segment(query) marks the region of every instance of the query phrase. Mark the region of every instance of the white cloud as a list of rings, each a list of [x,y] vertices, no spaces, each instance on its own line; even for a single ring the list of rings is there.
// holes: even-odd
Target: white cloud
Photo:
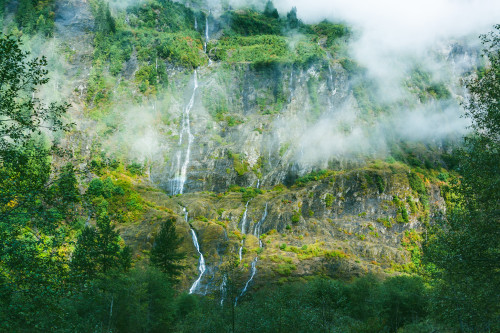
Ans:
[[[427,56],[427,51],[441,41],[454,38],[475,37],[490,30],[494,24],[499,23],[500,17],[500,1],[490,0],[421,0],[417,1],[385,0],[372,1],[360,0],[323,0],[319,1],[301,0],[274,0],[275,4],[283,14],[293,6],[297,7],[299,17],[309,23],[327,19],[338,21],[344,21],[360,31],[361,35],[352,45],[353,55],[360,63],[367,67],[375,77],[393,77],[395,73],[394,68],[398,69],[405,64],[400,58],[419,58]]]

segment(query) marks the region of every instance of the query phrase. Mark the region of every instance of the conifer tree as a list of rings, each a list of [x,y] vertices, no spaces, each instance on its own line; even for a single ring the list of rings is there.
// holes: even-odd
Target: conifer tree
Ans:
[[[185,258],[185,254],[178,251],[178,247],[182,243],[182,239],[177,234],[175,228],[175,218],[169,218],[162,224],[159,232],[155,239],[150,258],[152,265],[156,267],[164,273],[166,273],[172,279],[179,275],[183,266],[178,262]]]
[[[264,12],[263,12],[265,16],[272,18],[279,19],[279,14],[277,10],[274,6],[271,0],[268,0],[265,6]]]
[[[119,235],[107,214],[103,214],[98,217],[97,222],[97,227],[86,226],[78,238],[77,244],[73,253],[71,264],[73,275],[77,280],[89,280],[95,278],[100,274],[106,274],[113,269],[119,269],[125,271],[129,269],[131,264],[131,251],[127,246],[122,250],[119,243]]]

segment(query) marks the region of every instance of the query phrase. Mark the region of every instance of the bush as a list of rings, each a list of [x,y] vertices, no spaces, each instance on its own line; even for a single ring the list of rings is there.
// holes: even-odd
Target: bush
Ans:
[[[331,207],[333,203],[334,197],[332,194],[328,193],[327,195],[326,193],[325,200],[325,204],[327,207]]]
[[[142,164],[135,162],[132,163],[128,165],[127,166],[127,171],[133,175],[142,175],[143,173],[143,169],[144,169]]]

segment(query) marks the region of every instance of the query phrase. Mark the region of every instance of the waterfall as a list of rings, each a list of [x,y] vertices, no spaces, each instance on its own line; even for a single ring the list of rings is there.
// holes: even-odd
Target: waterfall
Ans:
[[[241,222],[241,233],[244,234],[246,233],[247,214],[247,213],[249,201],[247,201],[245,208],[245,209]]]
[[[195,16],[194,26],[195,30],[198,30],[198,24],[197,19]]]
[[[258,256],[256,257],[255,257],[251,264],[251,275],[249,279],[246,283],[245,286],[240,294],[238,298],[244,295],[244,294],[247,290],[248,287],[250,283],[253,279],[256,273],[256,264],[258,260]]]
[[[247,213],[249,201],[247,201],[241,222],[241,232],[243,235],[246,234],[247,215]],[[242,249],[243,251],[244,240],[242,240],[241,243],[241,245],[239,249],[239,259],[241,263],[242,257]]]
[[[257,224],[254,229],[254,236],[256,236],[259,240],[259,245],[262,249],[263,244],[260,238],[261,232],[261,228],[262,224],[265,220],[267,218],[268,210],[268,205],[266,202],[265,210],[263,216],[259,222]]]
[[[202,277],[205,272],[206,268],[204,257],[200,249],[199,243],[195,232],[192,228],[190,230],[193,241],[193,243],[200,257],[199,260],[199,264],[198,269],[200,273],[196,281],[194,282],[189,291],[189,295],[196,291],[200,283]],[[185,220],[187,224],[188,221],[188,213],[184,207],[183,211],[185,215]]]
[[[223,306],[224,298],[226,291],[225,293],[225,289],[227,282],[227,276],[225,275],[224,274],[220,288],[221,296],[221,298],[220,305]]]
[[[290,92],[289,102],[291,102],[293,98],[294,94],[293,89],[293,68],[292,68],[290,76],[289,87],[289,94]]]
[[[191,228],[191,232],[194,244],[196,249],[200,256],[198,269],[200,273],[196,281],[194,282],[189,291],[189,294],[191,294],[196,290],[200,283],[202,277],[206,269],[205,261],[202,253],[201,253],[199,245],[195,231]]]
[[[258,256],[256,256],[252,262],[251,265],[251,274],[242,291],[239,296],[235,299],[235,307],[237,304],[237,302],[240,297],[244,295],[244,294],[247,290],[249,285],[253,279],[256,274],[257,270],[256,265],[258,260]],[[254,234],[259,240],[259,247],[262,248],[263,244],[261,240],[260,241],[261,227],[262,223],[264,222],[267,217],[268,206],[267,202],[266,204],[264,214],[256,226],[255,226],[253,235]]]
[[[209,30],[208,17],[210,14],[210,10],[208,15],[206,15],[205,26],[205,35],[204,50],[205,54],[207,51],[207,44],[209,40]]]
[[[189,102],[185,108],[182,118],[181,129],[179,141],[179,150],[176,155],[177,163],[177,170],[176,177],[171,182],[171,191],[172,195],[182,194],[184,191],[184,186],[186,181],[188,168],[190,160],[191,146],[195,137],[191,134],[190,121],[190,113],[193,107],[195,99],[196,91],[198,87],[197,72],[195,69],[194,74],[194,85],[192,94]],[[187,145],[183,162],[182,159],[182,147],[185,143],[187,140]]]

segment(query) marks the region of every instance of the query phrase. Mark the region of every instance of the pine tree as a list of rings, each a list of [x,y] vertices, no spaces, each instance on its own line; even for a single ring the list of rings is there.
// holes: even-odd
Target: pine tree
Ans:
[[[301,22],[297,17],[297,9],[298,8],[294,7],[287,13],[287,24],[289,29],[296,29],[300,27],[301,23]]]
[[[265,8],[263,14],[268,17],[272,18],[279,19],[279,14],[277,10],[274,6],[272,2],[272,1],[268,0],[265,6]]]
[[[71,267],[74,277],[78,280],[89,280],[95,278],[100,274],[107,274],[113,269],[119,269],[127,272],[131,265],[131,251],[127,246],[122,250],[119,243],[119,235],[111,221],[108,215],[100,215],[97,220],[97,228],[90,226],[85,227],[78,239],[71,261]]]
[[[183,267],[179,262],[185,258],[185,254],[178,251],[178,247],[182,243],[182,239],[177,234],[175,228],[175,218],[170,218],[162,224],[159,232],[155,239],[150,258],[152,265],[156,267],[164,273],[168,274],[172,279],[179,275],[180,271]]]

